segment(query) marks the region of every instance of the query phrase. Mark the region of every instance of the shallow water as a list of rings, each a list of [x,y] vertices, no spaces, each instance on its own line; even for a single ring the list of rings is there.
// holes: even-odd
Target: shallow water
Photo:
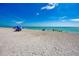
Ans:
[[[44,29],[48,31],[54,31],[52,30],[57,31],[70,32],[79,32],[79,27],[27,27],[24,29],[29,29],[36,30],[40,30]]]
[[[51,31],[64,32],[70,32],[79,33],[79,27],[23,27],[23,29],[27,29],[36,30],[41,30],[45,29],[45,31]],[[4,27],[0,27],[1,28],[13,28],[11,27],[6,26]]]

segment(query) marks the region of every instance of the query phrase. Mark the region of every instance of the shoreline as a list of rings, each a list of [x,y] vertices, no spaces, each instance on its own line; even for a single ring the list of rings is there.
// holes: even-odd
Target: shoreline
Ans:
[[[50,30],[46,30],[44,31],[51,32],[61,32],[68,33],[79,34],[79,32],[73,32],[61,31],[54,31]],[[45,32],[41,29],[42,30],[33,29],[23,28],[22,31],[25,30],[29,30],[38,31],[42,31]],[[11,27],[0,27],[0,29],[10,29],[15,30]]]

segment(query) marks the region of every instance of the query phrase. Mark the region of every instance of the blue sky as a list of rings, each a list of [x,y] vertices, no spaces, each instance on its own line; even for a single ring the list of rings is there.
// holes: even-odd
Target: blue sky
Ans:
[[[65,26],[69,27],[67,26],[72,27],[79,27],[79,4],[77,3],[15,3],[17,4],[13,3],[0,3],[0,25],[3,26],[15,26],[17,24],[21,24],[23,26]]]

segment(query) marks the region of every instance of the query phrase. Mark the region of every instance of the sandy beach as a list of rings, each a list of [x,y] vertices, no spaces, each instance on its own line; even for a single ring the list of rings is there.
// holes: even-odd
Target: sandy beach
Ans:
[[[50,32],[46,31],[31,30],[26,30],[28,29],[24,30],[24,29],[20,32],[14,32],[14,29],[2,28],[0,28],[0,56],[79,56],[79,34],[73,33],[58,32],[48,31]]]

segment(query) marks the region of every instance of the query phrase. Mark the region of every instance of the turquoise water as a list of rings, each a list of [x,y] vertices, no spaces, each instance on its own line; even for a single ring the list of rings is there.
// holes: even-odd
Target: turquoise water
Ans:
[[[54,31],[52,30],[56,31],[67,32],[79,32],[79,27],[27,27],[24,29],[29,29],[36,30],[40,30],[44,29],[48,31]]]
[[[47,31],[54,31],[67,32],[76,32],[77,33],[78,32],[79,34],[79,27],[23,27],[23,29],[28,29],[37,30],[41,30],[45,29]],[[10,26],[3,26],[2,27],[6,28],[4,27],[9,28],[13,28]],[[1,27],[1,26],[0,26],[0,27]]]

